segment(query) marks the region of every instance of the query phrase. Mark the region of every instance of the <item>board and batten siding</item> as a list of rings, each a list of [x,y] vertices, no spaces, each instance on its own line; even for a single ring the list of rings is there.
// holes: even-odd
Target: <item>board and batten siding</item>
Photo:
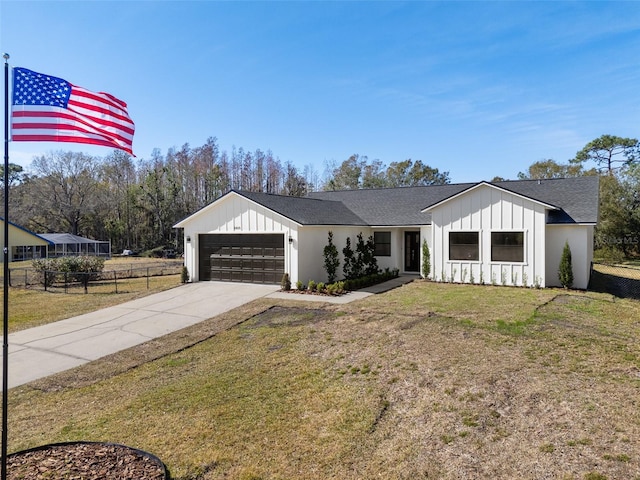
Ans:
[[[199,281],[198,262],[198,235],[203,234],[223,234],[280,233],[284,233],[285,247],[285,272],[297,271],[298,266],[297,257],[297,241],[299,225],[295,222],[235,193],[231,193],[215,201],[181,223],[184,229],[185,253],[184,263],[188,270],[192,281]],[[293,239],[293,243],[288,242],[289,235]]]
[[[544,287],[546,278],[545,265],[545,243],[546,207],[542,204],[488,185],[484,185],[449,200],[431,209],[432,219],[431,240],[430,244],[432,264],[431,278],[438,281],[525,286],[534,285]],[[492,262],[491,257],[491,232],[512,232],[524,232],[524,262]],[[449,260],[449,232],[479,232],[479,261]]]

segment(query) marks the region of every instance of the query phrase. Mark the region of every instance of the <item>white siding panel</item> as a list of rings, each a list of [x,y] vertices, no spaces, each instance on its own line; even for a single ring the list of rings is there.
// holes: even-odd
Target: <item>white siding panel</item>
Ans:
[[[354,252],[358,234],[362,233],[365,240],[373,233],[369,227],[343,227],[313,226],[311,227],[301,227],[298,232],[299,238],[293,243],[299,250],[296,258],[299,263],[291,278],[293,284],[299,280],[305,285],[311,280],[324,282],[328,280],[323,261],[323,250],[328,241],[328,232],[333,231],[333,242],[338,251],[340,263],[336,275],[338,279],[344,278],[343,271],[343,256],[342,251],[346,244],[346,239],[351,238],[351,246]],[[394,243],[392,234],[392,248]]]
[[[518,197],[514,197],[512,205],[512,221],[513,229],[517,230],[521,230],[525,228],[524,225],[524,215],[523,200]]]
[[[432,211],[432,229],[433,246],[432,258],[434,278],[441,281],[470,282],[502,285],[532,285],[536,283],[543,287],[545,280],[545,208],[536,202],[487,186],[483,186],[444,203]],[[525,236],[524,262],[492,262],[491,257],[491,235],[492,231],[523,231]],[[449,261],[448,240],[450,231],[479,231],[479,262]]]
[[[294,239],[297,235],[298,224],[279,215],[237,194],[232,193],[214,203],[213,208],[209,208],[205,215],[195,216],[184,228],[185,264],[193,281],[199,281],[198,262],[198,235],[210,233],[285,233],[285,268],[297,268],[297,249],[293,246],[289,247],[288,240],[290,234]],[[186,241],[186,236],[190,237],[191,241]]]
[[[546,274],[548,280],[547,286],[560,286],[558,271],[565,242],[568,242],[572,253],[572,266],[574,277],[573,288],[586,289],[588,286],[591,268],[591,263],[593,259],[593,226],[587,225],[576,226],[572,225],[552,225],[547,228],[546,236],[548,248],[546,254],[547,269]]]

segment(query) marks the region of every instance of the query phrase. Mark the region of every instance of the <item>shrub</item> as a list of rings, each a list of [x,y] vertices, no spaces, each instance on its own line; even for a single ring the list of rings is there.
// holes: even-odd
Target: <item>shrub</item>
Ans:
[[[572,260],[571,251],[567,240],[565,244],[560,262],[558,274],[561,285],[565,288],[571,288],[573,281]]]
[[[321,282],[317,282],[319,283],[316,286],[316,291],[320,293],[322,293],[324,292],[326,287],[325,283]]]
[[[189,269],[185,266],[183,266],[181,272],[181,283],[183,283],[183,284],[188,282],[190,278],[188,270]]]
[[[369,275],[373,274],[377,274],[379,270],[377,263],[377,259],[375,256],[375,244],[373,236],[369,236],[364,246],[363,257],[364,273]]]
[[[343,270],[344,277],[347,279],[350,279],[354,277],[353,265],[354,263],[354,254],[353,250],[351,246],[351,241],[348,236],[346,240],[346,247],[342,250],[344,259]]]
[[[300,281],[299,280],[296,282],[296,286],[297,290],[304,291],[305,289],[305,288],[304,284]]]
[[[336,281],[336,273],[340,263],[338,256],[338,251],[336,247],[333,243],[333,232],[329,230],[328,235],[328,244],[324,248],[323,252],[324,260],[324,267],[328,277],[328,282],[332,283]]]
[[[422,269],[422,275],[425,279],[429,278],[431,266],[430,257],[430,251],[426,240],[423,240],[422,251],[423,258]]]
[[[282,290],[285,291],[290,291],[291,289],[291,281],[288,273],[284,273],[282,277],[280,285]]]
[[[32,264],[35,269],[43,275],[43,282],[46,286],[50,286],[56,281],[76,281],[81,282],[86,286],[90,280],[97,280],[104,267],[104,258],[100,257],[86,256],[71,256],[49,259],[37,259],[33,260]]]
[[[309,280],[307,287],[307,290],[311,292],[314,292],[316,288],[316,282],[312,280]]]
[[[354,259],[352,267],[352,273],[353,277],[357,278],[362,276],[365,272],[365,262],[367,255],[367,248],[363,238],[361,231],[357,236],[356,248],[355,253]]]

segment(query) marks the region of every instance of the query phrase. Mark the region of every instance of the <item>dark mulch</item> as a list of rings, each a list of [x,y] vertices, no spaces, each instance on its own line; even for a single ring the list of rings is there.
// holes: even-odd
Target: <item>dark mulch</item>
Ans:
[[[52,445],[9,455],[7,461],[7,474],[8,480],[131,480],[164,480],[168,478],[164,465],[156,458],[144,452],[121,445],[98,443],[69,443]]]

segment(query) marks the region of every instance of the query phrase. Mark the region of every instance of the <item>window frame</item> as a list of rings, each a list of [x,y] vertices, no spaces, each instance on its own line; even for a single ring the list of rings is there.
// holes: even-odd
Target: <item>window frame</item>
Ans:
[[[476,230],[450,230],[448,233],[448,261],[453,262],[481,262],[481,232]],[[452,257],[452,251],[456,251],[466,245],[470,246],[475,245],[475,255],[470,258],[469,256],[460,256]],[[475,235],[476,239],[476,243],[452,243],[452,235],[466,235]]]
[[[373,231],[374,243],[374,257],[391,257],[392,247],[391,249],[392,242],[392,238],[391,231]],[[388,242],[383,242],[385,241],[380,242],[376,240],[376,235],[381,235],[384,234],[388,235]],[[378,249],[383,246],[385,247],[383,253],[380,253]]]
[[[522,230],[496,230],[490,232],[490,258],[492,263],[524,264],[526,263],[526,231]],[[521,244],[509,245],[500,244],[498,245],[494,245],[494,235],[507,235],[510,234],[516,234],[520,236],[521,240]],[[521,253],[520,260],[516,260],[508,258],[496,258],[494,252],[494,248],[499,248],[505,251],[514,251],[517,247]]]

